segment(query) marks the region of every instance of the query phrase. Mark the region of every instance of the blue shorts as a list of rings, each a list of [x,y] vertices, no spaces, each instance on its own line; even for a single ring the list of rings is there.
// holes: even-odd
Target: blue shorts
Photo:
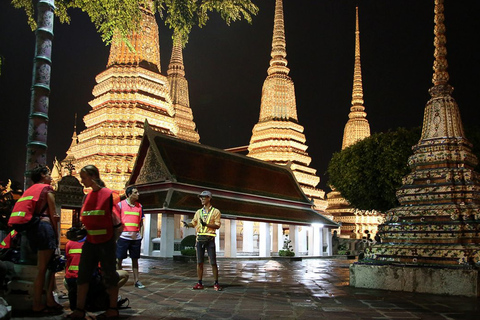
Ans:
[[[130,257],[130,258],[135,259],[140,259],[141,239],[137,240],[129,240],[121,238],[119,238],[117,242],[117,246],[116,255],[117,259],[126,259],[127,257],[127,250]]]
[[[36,227],[29,228],[26,232],[27,237],[31,250],[34,252],[45,250],[55,250],[57,247],[57,239],[54,231],[52,225],[48,222],[44,221],[40,221]]]

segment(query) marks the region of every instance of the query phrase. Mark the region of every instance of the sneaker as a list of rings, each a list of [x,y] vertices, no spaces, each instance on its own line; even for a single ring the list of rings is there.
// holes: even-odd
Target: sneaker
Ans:
[[[215,291],[222,291],[222,287],[218,284],[214,284],[214,286],[213,287]]]
[[[204,288],[204,286],[202,284],[198,283],[193,287],[193,290],[203,290]]]
[[[145,288],[145,284],[144,286],[140,281],[136,281],[138,282],[135,282],[135,287],[141,289]]]

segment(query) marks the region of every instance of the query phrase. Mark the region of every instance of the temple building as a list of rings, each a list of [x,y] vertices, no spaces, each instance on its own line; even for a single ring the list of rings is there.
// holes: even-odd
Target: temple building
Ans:
[[[336,190],[334,186],[329,186],[333,189],[327,196],[328,206],[326,210],[326,214],[333,217],[334,221],[341,222],[340,237],[361,239],[365,235],[365,231],[375,234],[377,230],[378,222],[377,212],[373,211],[358,210],[352,207],[346,199],[342,197],[341,193]],[[352,96],[350,112],[348,116],[349,118],[345,126],[342,144],[342,150],[365,138],[370,136],[370,127],[367,119],[364,105],[360,50],[360,35],[359,26],[358,7],[356,7],[355,53],[354,74]]]
[[[130,176],[143,133],[143,124],[146,118],[154,130],[195,142],[199,142],[199,136],[195,129],[192,112],[189,106],[188,84],[185,78],[181,46],[175,44],[168,72],[168,77],[161,74],[158,26],[152,11],[143,8],[141,30],[132,34],[128,38],[135,51],[130,50],[125,43],[115,36],[111,48],[106,70],[96,77],[96,84],[93,90],[94,99],[90,103],[92,109],[84,118],[86,129],[79,134],[74,133],[72,144],[67,153],[67,158],[60,163],[62,167],[72,163],[77,171],[87,164],[94,164],[99,168],[101,177],[109,188],[119,191],[125,189],[125,184]]]
[[[293,172],[304,193],[313,201],[316,210],[323,212],[326,207],[326,202],[324,198],[324,191],[316,188],[320,180],[315,169],[309,167],[311,159],[307,152],[306,138],[303,133],[304,128],[298,123],[294,83],[289,75],[289,68],[287,67],[283,4],[282,0],[276,0],[273,36],[270,65],[267,71],[268,75],[263,85],[259,120],[254,127],[248,149],[248,156],[273,163],[288,166]]]
[[[445,21],[443,0],[435,0],[434,55],[432,86],[429,90],[431,98],[427,103],[424,111],[423,126],[420,141],[413,147],[414,153],[407,161],[412,171],[403,180],[403,184],[397,192],[397,197],[401,206],[391,209],[387,214],[386,221],[379,226],[379,233],[383,239],[382,243],[373,245],[366,259],[351,266],[350,284],[359,287],[480,297],[480,286],[478,269],[480,259],[480,174],[473,170],[479,161],[472,151],[472,146],[465,136],[458,105],[452,96],[453,88],[449,83],[449,75],[447,71]]]

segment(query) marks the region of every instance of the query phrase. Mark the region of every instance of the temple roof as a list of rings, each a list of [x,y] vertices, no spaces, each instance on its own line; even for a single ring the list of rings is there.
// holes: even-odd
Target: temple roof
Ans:
[[[339,227],[336,223],[323,216],[312,209],[312,203],[303,192],[289,168],[199,144],[186,141],[154,131],[146,121],[144,134],[128,185],[136,185],[142,195],[140,200],[146,213],[174,213],[188,215],[193,215],[200,205],[197,195],[205,189],[213,193],[212,205],[220,209],[223,218],[302,225],[318,223],[328,227]]]

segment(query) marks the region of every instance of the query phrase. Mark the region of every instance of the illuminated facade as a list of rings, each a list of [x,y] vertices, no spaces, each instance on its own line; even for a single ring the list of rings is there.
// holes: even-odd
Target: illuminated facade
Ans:
[[[190,109],[188,86],[188,82],[185,77],[185,71],[183,61],[182,45],[178,39],[173,46],[171,58],[167,73],[168,82],[170,87],[170,94],[175,112],[175,121],[178,125],[178,137],[185,140],[198,143],[200,139],[198,132],[195,130],[196,126],[193,120],[193,115],[191,107]]]
[[[85,165],[93,164],[99,168],[101,177],[109,188],[116,190],[123,190],[133,167],[143,132],[145,118],[155,130],[171,135],[178,135],[180,130],[175,117],[175,108],[170,97],[169,79],[161,73],[158,27],[154,16],[151,11],[144,9],[143,13],[141,30],[128,37],[135,51],[131,51],[123,41],[116,37],[112,43],[107,69],[96,77],[96,84],[93,90],[94,99],[89,103],[92,109],[84,118],[86,129],[79,134],[77,143],[73,143],[67,153],[67,159],[61,162],[64,166],[67,160],[73,163],[77,171]]]
[[[365,138],[370,136],[370,127],[366,115],[363,97],[363,89],[361,68],[360,47],[360,37],[358,11],[358,7],[356,7],[355,53],[354,74],[351,105],[350,112],[348,116],[349,118],[345,126],[342,144],[342,150]],[[371,233],[375,234],[379,223],[377,212],[360,210],[353,208],[346,199],[342,197],[341,193],[331,186],[332,190],[327,196],[328,200],[327,214],[331,215],[336,222],[341,222],[340,236],[347,237],[362,238],[367,230]]]
[[[288,74],[290,70],[287,66],[283,6],[282,0],[276,0],[274,26],[270,66],[267,71],[268,75],[263,84],[259,121],[252,130],[252,135],[248,149],[248,156],[277,164],[289,166],[305,194],[314,201],[317,210],[325,210],[324,191],[316,188],[320,180],[315,169],[309,167],[311,160],[307,152],[306,138],[303,132],[304,128],[298,123],[294,83]]]

